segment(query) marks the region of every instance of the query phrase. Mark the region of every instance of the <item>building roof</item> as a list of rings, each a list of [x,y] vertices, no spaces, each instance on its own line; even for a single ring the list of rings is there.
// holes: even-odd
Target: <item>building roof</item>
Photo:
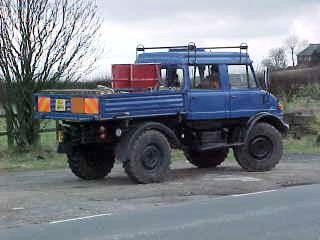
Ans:
[[[312,56],[315,52],[320,54],[320,44],[310,44],[308,47],[298,54],[298,56]]]

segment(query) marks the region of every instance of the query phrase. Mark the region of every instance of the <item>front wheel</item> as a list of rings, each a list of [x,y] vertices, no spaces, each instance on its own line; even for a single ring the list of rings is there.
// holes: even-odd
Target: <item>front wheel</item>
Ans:
[[[237,161],[242,168],[248,171],[258,172],[269,171],[277,165],[281,159],[283,154],[283,148],[282,137],[280,133],[276,128],[269,124],[265,123],[258,123],[253,127],[244,146],[234,147],[234,154]]]

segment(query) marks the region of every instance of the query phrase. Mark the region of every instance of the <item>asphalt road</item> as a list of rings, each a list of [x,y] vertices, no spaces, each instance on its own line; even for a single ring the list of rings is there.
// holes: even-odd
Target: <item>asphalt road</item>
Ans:
[[[180,203],[159,207],[120,213],[107,213],[97,216],[90,216],[80,219],[63,219],[49,223],[0,230],[0,240],[43,240],[60,239],[77,240],[88,239],[92,240],[113,239],[121,240],[126,239],[162,239],[211,239],[243,239],[247,240],[268,239],[300,239],[311,239],[320,240],[320,185],[310,185],[248,194],[227,196],[205,200]]]
[[[100,181],[82,181],[77,178],[67,169],[44,171],[0,171],[0,230],[10,228],[21,227],[27,225],[42,224],[61,219],[67,219],[98,215],[106,213],[119,214],[147,209],[196,200],[201,201],[224,196],[277,189],[295,186],[315,184],[320,184],[320,155],[295,155],[286,156],[274,171],[262,173],[249,173],[241,169],[235,161],[229,160],[217,169],[198,169],[184,161],[174,161],[172,165],[172,171],[167,181],[157,184],[140,185],[132,183],[125,174],[121,166],[117,164],[108,177]]]

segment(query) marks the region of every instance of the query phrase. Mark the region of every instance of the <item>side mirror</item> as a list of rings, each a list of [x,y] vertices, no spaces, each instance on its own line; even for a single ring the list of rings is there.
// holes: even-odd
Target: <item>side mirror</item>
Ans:
[[[270,90],[270,71],[268,67],[266,67],[264,71],[264,83],[265,89],[268,93]]]

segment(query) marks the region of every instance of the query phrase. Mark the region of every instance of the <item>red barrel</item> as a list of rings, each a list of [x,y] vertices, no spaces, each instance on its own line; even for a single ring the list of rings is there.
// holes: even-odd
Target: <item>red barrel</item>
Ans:
[[[131,88],[131,64],[114,64],[116,65],[112,65],[112,87],[115,88]]]
[[[157,87],[160,79],[160,65],[158,64],[133,64],[131,68],[131,88],[141,89],[145,89]]]

